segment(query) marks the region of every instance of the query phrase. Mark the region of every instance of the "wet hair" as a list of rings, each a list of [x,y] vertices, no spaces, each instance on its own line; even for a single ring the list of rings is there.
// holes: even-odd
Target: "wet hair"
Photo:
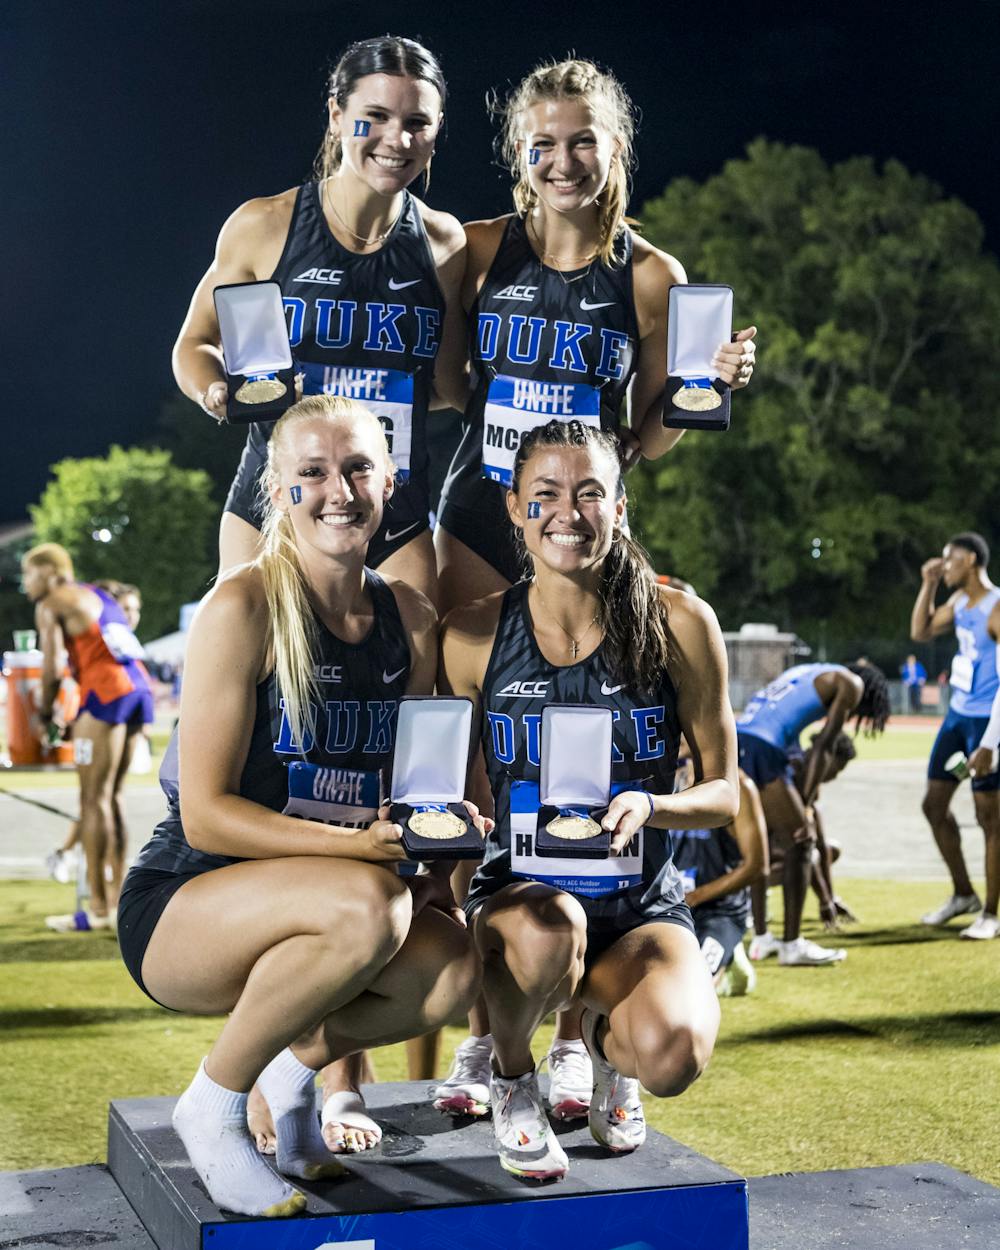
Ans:
[[[437,58],[421,44],[408,38],[387,35],[356,42],[347,48],[329,75],[327,95],[343,108],[361,78],[375,74],[405,77],[429,82],[438,92],[444,110],[447,92],[444,76]],[[321,146],[314,163],[314,174],[317,180],[322,180],[332,175],[341,166],[342,144],[340,138],[333,135],[327,123]]]
[[[986,540],[979,534],[971,531],[960,533],[949,540],[948,545],[961,547],[973,553],[976,558],[976,564],[984,568],[988,565],[990,557],[990,550]]]
[[[50,542],[37,545],[28,550],[22,558],[22,564],[41,565],[50,567],[59,575],[69,580],[74,580],[74,570],[71,556],[65,547],[57,543]]]
[[[620,235],[629,224],[626,213],[631,186],[631,172],[634,164],[633,143],[635,128],[635,110],[625,90],[613,75],[600,69],[589,60],[569,59],[559,62],[545,62],[535,67],[509,94],[503,104],[491,99],[490,108],[502,118],[501,154],[515,180],[513,195],[516,211],[525,218],[538,201],[528,177],[528,149],[523,140],[523,116],[536,103],[549,100],[578,100],[589,106],[599,124],[608,130],[618,142],[619,150],[613,156],[607,182],[599,197],[600,217],[600,261],[609,266],[620,262],[616,247]]]
[[[263,501],[263,550],[255,562],[261,573],[271,622],[277,684],[283,698],[285,713],[295,741],[302,745],[306,731],[315,728],[310,708],[319,703],[319,690],[314,668],[318,633],[307,582],[298,555],[294,531],[288,513],[278,509],[270,499],[269,489],[280,482],[278,460],[285,452],[295,429],[306,422],[320,420],[356,425],[369,429],[384,456],[386,471],[391,474],[394,468],[381,422],[368,408],[354,400],[328,395],[309,396],[287,410],[275,426],[268,443],[266,470],[262,477]]]
[[[873,736],[882,732],[889,718],[891,707],[888,681],[883,671],[868,660],[863,663],[849,664],[844,667],[862,679],[864,689],[861,700],[855,710],[856,729],[863,729],[867,736]]]
[[[671,655],[671,644],[666,609],[657,586],[655,574],[644,549],[620,529],[616,529],[603,568],[599,590],[600,602],[598,622],[604,632],[604,650],[610,669],[635,692],[650,692],[655,688]],[[567,422],[553,420],[530,431],[523,441],[515,457],[512,491],[518,493],[525,466],[536,451],[551,448],[584,448],[605,456],[614,469],[616,499],[625,494],[616,440],[610,434],[575,420]]]

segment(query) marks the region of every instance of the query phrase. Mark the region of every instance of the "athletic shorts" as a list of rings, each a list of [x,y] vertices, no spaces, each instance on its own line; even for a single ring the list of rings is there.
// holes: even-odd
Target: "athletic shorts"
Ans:
[[[102,722],[112,725],[125,724],[137,728],[142,725],[151,724],[155,719],[153,695],[149,689],[137,689],[107,702],[102,702],[93,691],[88,694],[80,709]]]
[[[442,497],[438,518],[439,525],[447,532],[460,541],[488,564],[511,585],[518,583],[525,576],[527,560],[516,531],[509,518],[505,499],[506,491],[498,484],[479,477],[477,488],[480,501],[474,506],[453,502],[446,496]]]
[[[793,775],[788,755],[784,750],[749,733],[738,732],[738,765],[755,783],[759,789],[783,776],[790,785],[793,781]]]
[[[392,496],[385,506],[382,522],[370,541],[366,563],[368,567],[375,568],[429,528],[430,499],[428,483],[412,478],[405,482],[397,482]],[[259,531],[263,523],[263,502],[261,482],[266,465],[268,439],[273,422],[252,425],[223,510],[234,514]]]
[[[620,938],[631,931],[652,923],[668,923],[683,927],[693,934],[695,929],[691,911],[683,900],[677,901],[660,900],[641,906],[629,891],[624,893],[596,898],[573,894],[587,915],[587,947],[585,955],[585,966],[588,971],[601,956]],[[476,913],[488,896],[470,894],[465,906],[470,926]]]
[[[122,957],[128,971],[141,990],[157,1003],[142,980],[141,971],[143,959],[154,930],[169,901],[180,887],[201,873],[173,873],[154,869],[132,868],[127,875],[120,894],[117,913],[117,936]]]
[[[929,760],[927,775],[929,779],[955,782],[955,778],[945,770],[944,765],[948,758],[957,752],[961,752],[968,758],[978,747],[989,721],[989,716],[976,717],[965,716],[949,710],[942,723],[935,740]],[[1000,790],[1000,769],[986,776],[971,778],[972,790],[979,793]]]
[[[695,934],[712,974],[728,966],[732,962],[735,949],[742,941],[746,928],[746,916],[739,918],[731,914],[696,907],[692,913]]]

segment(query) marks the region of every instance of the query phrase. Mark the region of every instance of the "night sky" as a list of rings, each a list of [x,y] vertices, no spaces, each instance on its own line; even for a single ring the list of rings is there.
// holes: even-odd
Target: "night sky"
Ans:
[[[642,113],[633,209],[681,174],[703,180],[757,136],[816,147],[829,162],[860,154],[899,159],[974,207],[985,223],[990,251],[1000,248],[997,159],[1000,130],[1000,6],[991,3],[879,5],[796,3],[689,5],[501,0],[497,3],[262,3],[137,1],[71,6],[8,0],[1,15],[4,194],[0,199],[0,234],[7,248],[3,337],[8,400],[4,446],[14,465],[0,509],[0,521],[19,519],[44,486],[48,465],[63,456],[101,454],[111,442],[140,441],[173,388],[168,355],[193,287],[208,264],[222,220],[244,199],[293,186],[306,177],[322,133],[326,70],[346,43],[386,32],[421,38],[440,57],[450,86],[447,131],[435,157],[430,202],[464,219],[496,215],[510,208],[508,177],[494,163],[484,92],[517,79],[538,60],[575,51],[607,65],[622,79]]]

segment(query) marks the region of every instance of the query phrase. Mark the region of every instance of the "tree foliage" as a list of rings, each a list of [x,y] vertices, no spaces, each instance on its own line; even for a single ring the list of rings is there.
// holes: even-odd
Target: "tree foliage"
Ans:
[[[38,542],[53,541],[62,544],[71,554],[78,577],[88,581],[109,577],[138,585],[143,595],[142,637],[150,639],[177,628],[179,605],[201,597],[213,570],[217,506],[212,502],[209,478],[203,471],[177,468],[166,450],[112,446],[105,458],[65,459],[52,467],[53,478],[38,503],[30,508]]]
[[[774,620],[805,634],[827,620],[832,638],[870,633],[904,636],[922,562],[957,530],[977,529],[994,539],[996,483],[1000,475],[1000,442],[993,433],[995,332],[1000,316],[1000,270],[982,250],[983,229],[974,211],[892,160],[880,169],[867,157],[828,167],[816,151],[759,140],[702,185],[681,178],[642,210],[645,235],[684,263],[691,282],[726,282],[736,290],[736,325],[757,324],[760,350],[752,386],[734,395],[729,433],[687,434],[670,455],[629,479],[637,528],[659,568],[688,578],[715,604],[728,627],[746,620]]]

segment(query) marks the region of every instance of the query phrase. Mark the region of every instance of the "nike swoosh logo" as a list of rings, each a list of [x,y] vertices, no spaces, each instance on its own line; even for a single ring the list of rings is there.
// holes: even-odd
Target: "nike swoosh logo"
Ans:
[[[387,529],[385,535],[385,542],[391,542],[414,529],[420,524],[419,520],[394,533]]]
[[[618,692],[624,688],[625,683],[610,687],[607,685],[606,681],[602,681],[601,690],[602,695],[609,696]]]
[[[580,308],[585,311],[590,311],[612,306],[616,301],[596,303],[589,303],[585,297],[580,302]]]
[[[419,283],[420,279],[416,279],[402,282],[400,282],[392,278],[390,278],[388,283],[390,290],[396,291],[401,290]]]
[[[406,671],[407,666],[404,666],[392,674],[388,674],[383,669],[383,682],[386,684],[390,684],[399,677],[402,673]]]

